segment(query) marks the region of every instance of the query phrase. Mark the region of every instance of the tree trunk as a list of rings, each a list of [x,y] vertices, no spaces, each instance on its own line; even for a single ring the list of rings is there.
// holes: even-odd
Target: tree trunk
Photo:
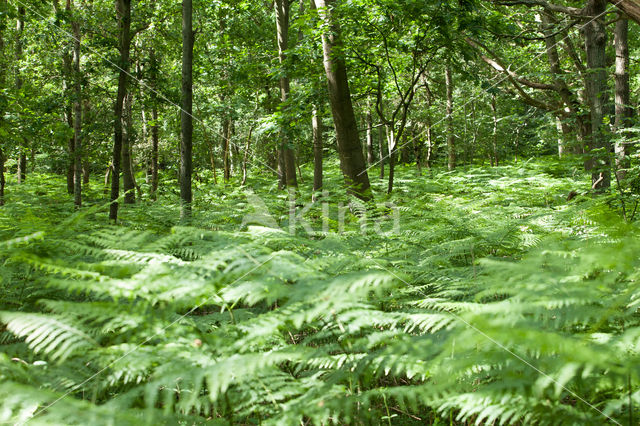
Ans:
[[[451,170],[455,169],[456,165],[456,161],[455,140],[453,122],[453,83],[451,69],[450,65],[447,63],[445,71],[445,78],[447,102],[446,105],[447,129],[447,138],[448,160],[448,169]]]
[[[192,0],[182,0],[182,99],[181,122],[180,180],[181,219],[185,219],[191,216],[191,204],[193,200],[192,189],[192,144],[193,124],[192,120],[193,86],[192,73],[194,37],[192,19]]]
[[[331,9],[326,7],[334,4],[336,0],[315,0],[315,4],[320,13],[321,18],[329,29],[322,34],[324,61],[324,66],[327,78],[328,88],[337,141],[337,145],[341,166],[348,192],[364,201],[369,201],[373,199],[368,175],[360,141],[349,87],[345,61],[340,36],[340,27],[333,21]]]
[[[231,123],[229,118],[225,118],[222,125],[222,130],[223,144],[222,148],[223,152],[223,170],[224,182],[228,183],[231,175],[230,154],[230,143],[231,135],[230,131],[231,127]]]
[[[634,111],[630,104],[629,65],[628,32],[628,26],[629,22],[619,12],[614,34],[615,38],[614,42],[616,53],[615,76],[615,127],[616,131],[627,128],[632,126],[632,120]],[[628,152],[625,142],[629,135],[619,135],[618,139],[615,146],[617,178],[621,180],[624,179],[629,163],[627,158]]]
[[[18,9],[18,14],[16,26],[16,32],[15,55],[16,62],[15,77],[15,83],[16,91],[20,92],[22,88],[23,82],[19,66],[19,62],[22,60],[23,52],[23,38],[25,15],[25,8],[21,5]],[[20,184],[26,180],[26,141],[23,135],[19,146],[19,150],[17,166],[17,183]]]
[[[565,136],[568,130],[568,125],[563,121],[561,117],[556,116],[556,127],[558,135],[558,154],[559,158],[563,157],[565,153]]]
[[[123,120],[124,124],[123,127],[121,163],[123,180],[124,200],[125,204],[135,204],[135,188],[132,164],[132,117],[132,109],[133,93],[127,93],[124,102]]]
[[[4,51],[5,47],[4,40],[4,25],[0,25],[0,88],[4,88],[6,83],[5,66],[6,65]],[[4,198],[5,192],[5,163],[6,159],[1,144],[0,147],[0,206],[3,206],[5,202]],[[2,125],[4,115],[4,111],[0,109],[0,125]],[[4,7],[6,4],[4,0],[0,1],[0,6]]]
[[[432,103],[432,95],[430,90],[428,86],[426,77],[424,77],[425,86],[426,90],[426,96],[427,108],[425,120],[426,129],[427,147],[426,164],[427,168],[431,169],[433,160],[435,156],[436,149],[433,138],[432,129],[431,109]]]
[[[314,104],[312,114],[313,151],[314,155],[314,170],[313,189],[314,199],[316,198],[316,194],[322,190],[323,182],[323,134],[322,121],[319,116],[318,106]]]
[[[385,127],[381,123],[378,128],[378,136],[379,158],[380,170],[379,179],[384,179],[385,174],[384,170],[385,158],[386,156],[384,147],[385,135]]]
[[[297,187],[296,166],[294,151],[289,135],[289,121],[286,103],[290,92],[290,81],[285,68],[286,52],[288,48],[289,19],[290,13],[290,0],[274,0],[276,20],[277,38],[279,61],[281,68],[280,86],[281,98],[281,112],[283,115],[283,120],[281,132],[282,141],[280,145],[284,162],[284,182],[287,187]]]
[[[367,111],[366,116],[366,120],[367,132],[366,137],[367,159],[367,163],[370,167],[374,164],[375,160],[373,149],[373,141],[372,116],[370,111]]]
[[[109,219],[113,221],[117,221],[118,211],[119,185],[123,135],[123,113],[124,101],[127,91],[131,37],[130,33],[131,21],[131,0],[115,0],[116,10],[119,23],[119,36],[120,68],[118,80],[118,87],[114,111],[114,142],[112,160],[112,173],[110,201],[111,199]]]
[[[4,198],[5,192],[5,175],[4,171],[5,167],[5,157],[1,146],[0,149],[0,206],[3,206],[5,202]]]
[[[82,203],[82,133],[82,94],[80,64],[81,44],[80,40],[81,36],[79,22],[75,19],[72,20],[72,29],[74,37],[73,60],[74,101],[74,116],[73,120],[74,138],[74,203],[77,208],[81,207]]]
[[[603,118],[605,114],[608,97],[607,92],[606,49],[607,37],[604,16],[606,9],[607,0],[589,0],[585,8],[585,16],[593,17],[584,25],[585,44],[588,70],[587,87],[587,95],[589,100],[591,124],[590,161],[592,168],[592,189],[601,190],[610,187],[610,176],[609,143]],[[598,150],[597,155],[592,152]]]
[[[72,72],[72,58],[68,51],[65,49],[62,56],[63,62],[63,95],[65,99],[64,114],[64,120],[70,129],[74,130],[73,115],[73,104],[69,90]],[[74,193],[74,170],[75,146],[74,135],[68,139],[68,157],[66,177],[68,194],[73,195]]]
[[[155,49],[150,49],[150,67],[151,89],[150,94],[151,98],[152,116],[151,135],[152,139],[151,160],[151,197],[156,200],[157,197],[158,181],[158,155],[159,137],[158,114],[157,84],[158,78],[159,63],[155,53]]]
[[[396,135],[394,130],[395,126],[392,124],[386,126],[388,154],[389,164],[389,171],[387,193],[391,195],[393,188],[395,173],[396,147]]]
[[[497,113],[496,97],[495,94],[492,94],[491,99],[491,107],[493,118],[492,144],[492,149],[493,157],[491,161],[493,166],[494,162],[496,167],[499,166],[499,161],[497,145],[498,118]]]
[[[242,165],[242,177],[241,186],[244,186],[246,184],[247,176],[247,165],[249,153],[250,144],[252,136],[253,129],[253,125],[249,128],[249,133],[245,144]]]
[[[607,0],[612,4],[620,9],[630,18],[636,22],[640,24],[640,0]]]

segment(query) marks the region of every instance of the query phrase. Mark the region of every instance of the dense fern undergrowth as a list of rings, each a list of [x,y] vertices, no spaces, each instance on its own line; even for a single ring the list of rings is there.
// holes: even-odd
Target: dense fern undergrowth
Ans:
[[[336,166],[330,167],[326,195],[305,211],[310,170],[306,171],[297,211],[307,221],[291,224],[288,198],[266,177],[254,177],[245,187],[217,185],[200,176],[191,224],[179,224],[177,195],[166,189],[155,202],[144,199],[138,205],[122,207],[120,225],[108,226],[101,187],[96,181],[87,195],[95,203],[74,214],[60,177],[33,174],[23,186],[10,185],[6,206],[0,208],[0,420],[9,424],[555,424],[634,424],[640,416],[639,228],[622,220],[617,195],[592,196],[577,161],[545,159],[493,168],[465,168],[450,174],[438,169],[419,178],[410,167],[399,168],[396,194],[386,200],[383,181],[374,184],[379,204],[367,218],[351,214],[343,197]],[[567,194],[573,190],[582,195],[567,203]]]

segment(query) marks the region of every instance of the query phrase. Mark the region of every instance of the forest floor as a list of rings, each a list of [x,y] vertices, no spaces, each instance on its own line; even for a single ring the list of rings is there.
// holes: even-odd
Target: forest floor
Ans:
[[[325,179],[326,194],[313,205],[310,194],[311,169],[306,166],[295,209],[270,176],[251,177],[245,187],[212,183],[208,174],[197,178],[192,222],[181,225],[175,181],[162,180],[158,202],[144,198],[133,206],[121,206],[119,226],[108,225],[102,185],[94,181],[86,192],[86,207],[75,213],[62,178],[34,172],[22,186],[8,185],[7,205],[0,209],[0,312],[0,380],[0,422],[36,417],[49,424],[115,421],[122,425],[155,415],[158,422],[253,422],[259,419],[292,424],[301,420],[433,424],[489,420],[587,424],[604,420],[629,421],[628,400],[640,404],[638,349],[638,228],[622,220],[618,195],[592,196],[579,160],[546,158],[494,167],[461,167],[453,172],[425,170],[422,177],[411,166],[398,166],[395,193],[385,196],[386,180],[376,179],[377,167],[370,174],[378,206],[361,216],[351,214],[336,164],[329,164]],[[571,190],[580,194],[568,203]]]

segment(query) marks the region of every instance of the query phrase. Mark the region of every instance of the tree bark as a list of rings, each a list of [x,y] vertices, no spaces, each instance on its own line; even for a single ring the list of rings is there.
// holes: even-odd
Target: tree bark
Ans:
[[[606,49],[607,37],[604,16],[607,4],[606,0],[589,0],[584,11],[586,16],[592,17],[584,27],[585,43],[588,70],[587,81],[587,94],[590,108],[591,130],[591,139],[589,149],[592,174],[592,187],[596,190],[603,190],[610,186],[609,142],[605,125],[603,120],[605,115],[608,98],[607,93]],[[598,154],[592,154],[594,150],[598,150]]]
[[[72,72],[72,58],[68,51],[65,49],[62,56],[63,62],[63,95],[65,98],[64,113],[64,120],[67,124],[69,128],[73,131],[74,127],[73,118],[73,104],[69,90],[70,83]],[[67,152],[68,158],[66,178],[67,182],[67,191],[70,195],[74,195],[74,171],[75,143],[74,138],[72,135],[68,141]]]
[[[374,164],[375,160],[373,149],[373,141],[372,116],[370,111],[367,111],[366,116],[366,123],[367,129],[366,138],[367,160],[367,164],[370,166]]]
[[[314,198],[322,190],[323,182],[323,126],[319,114],[318,107],[314,103],[312,114],[313,151],[314,155],[314,169],[313,190]]]
[[[4,21],[0,21],[0,88],[4,88],[6,83],[6,74],[5,76],[6,65],[4,35],[5,26]],[[0,146],[0,206],[4,206],[5,202],[4,198],[5,192],[5,164],[6,158],[1,145]],[[2,125],[4,120],[4,111],[0,109],[0,125]],[[5,0],[0,0],[0,6],[4,7],[6,5]]]
[[[120,169],[122,152],[123,130],[123,113],[124,101],[127,91],[131,38],[131,0],[115,0],[116,10],[119,23],[119,37],[118,44],[120,56],[119,67],[118,87],[114,109],[114,142],[112,158],[112,172],[110,202],[111,200],[109,217],[113,222],[117,221],[118,213],[118,206],[120,173]]]
[[[284,162],[284,182],[287,187],[297,187],[296,166],[294,151],[289,135],[288,115],[286,103],[290,92],[290,81],[285,69],[286,52],[288,48],[289,20],[290,12],[290,0],[274,0],[276,20],[277,38],[279,61],[281,68],[280,86],[281,96],[281,110],[284,122],[281,131],[282,142],[281,149]]]
[[[122,164],[121,162],[122,172],[124,196],[124,204],[135,204],[135,187],[132,163],[132,124],[132,109],[133,93],[129,92],[126,96],[124,101],[123,122],[122,151],[121,156]]]
[[[228,183],[231,176],[230,152],[231,128],[231,122],[229,118],[225,118],[222,124],[223,150],[223,178],[225,183]]]
[[[73,58],[74,103],[74,116],[73,120],[74,138],[74,203],[77,209],[82,206],[82,179],[83,175],[82,168],[82,146],[83,142],[82,133],[82,94],[80,65],[81,45],[81,39],[80,24],[74,17],[71,24],[74,37]]]
[[[379,174],[379,179],[384,179],[385,175],[385,167],[384,169],[385,161],[385,151],[384,147],[385,135],[385,128],[382,124],[378,126],[378,136],[379,158],[380,171]]]
[[[447,101],[446,104],[447,130],[447,139],[448,161],[448,169],[451,170],[455,169],[456,165],[455,137],[453,123],[453,82],[450,64],[447,64],[445,70],[445,80]]]
[[[22,60],[23,52],[23,38],[25,15],[25,8],[21,5],[18,9],[18,15],[16,25],[16,32],[15,55],[16,62],[15,77],[15,87],[18,92],[22,89],[23,82],[18,63]],[[17,166],[17,183],[20,184],[26,180],[26,141],[22,135],[19,150]]]
[[[151,89],[150,93],[151,99],[152,115],[151,136],[152,140],[151,159],[151,197],[156,200],[157,197],[158,181],[158,155],[159,137],[158,114],[157,86],[159,63],[155,54],[155,50],[152,48],[150,52],[150,67]]]
[[[640,0],[609,0],[609,3],[613,4],[620,9],[630,18],[636,22],[640,23]]]
[[[191,216],[191,204],[193,200],[192,189],[192,146],[193,124],[192,120],[193,94],[193,83],[192,74],[194,37],[192,19],[193,10],[192,7],[192,0],[183,0],[182,5],[182,99],[181,122],[181,145],[180,168],[180,186],[181,210],[181,218],[185,219]]]
[[[331,7],[336,0],[315,0],[315,4],[326,27],[322,36],[324,59],[324,66],[327,78],[329,96],[336,132],[338,153],[340,158],[341,167],[348,193],[364,201],[369,201],[373,199],[368,175],[360,141],[349,87],[345,60],[342,54],[342,45],[339,26],[333,19]]]
[[[615,129],[618,131],[632,126],[634,111],[630,104],[629,65],[628,32],[628,21],[623,15],[619,13],[614,32],[614,41],[616,53],[615,74]],[[618,179],[624,179],[629,163],[627,159],[628,151],[625,141],[629,135],[620,135],[615,145],[616,163],[616,171]]]
[[[0,206],[3,206],[5,203],[4,197],[5,195],[5,175],[4,171],[5,167],[5,157],[1,146],[0,149]]]
[[[495,94],[492,94],[491,99],[491,107],[493,118],[492,144],[492,149],[493,155],[491,163],[496,165],[495,166],[499,166],[499,159],[497,145],[498,120],[497,111],[496,98]]]

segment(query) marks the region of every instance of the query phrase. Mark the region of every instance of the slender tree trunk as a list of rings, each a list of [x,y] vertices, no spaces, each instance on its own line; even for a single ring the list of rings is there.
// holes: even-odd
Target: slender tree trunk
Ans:
[[[378,137],[379,157],[380,171],[379,175],[379,179],[384,179],[385,175],[384,167],[385,163],[385,148],[384,144],[385,138],[385,127],[381,123],[378,128]]]
[[[122,164],[121,162],[123,180],[124,200],[125,204],[135,204],[135,187],[132,163],[132,117],[132,107],[133,95],[130,91],[126,96],[124,102],[123,120],[124,124],[123,128],[122,147]]]
[[[628,32],[629,21],[619,12],[614,34],[615,38],[614,42],[616,53],[615,76],[615,126],[616,132],[632,126],[634,111],[630,104],[629,65]],[[615,146],[617,178],[623,180],[626,174],[626,170],[629,166],[627,145],[623,139],[627,139],[629,135],[620,135]]]
[[[448,160],[448,169],[451,170],[455,169],[456,165],[456,161],[455,140],[453,122],[453,83],[451,69],[450,65],[448,63],[445,70],[445,78],[447,102],[446,105],[447,127],[447,138]]]
[[[319,115],[318,106],[314,104],[312,114],[313,151],[314,155],[314,168],[313,191],[314,201],[317,197],[317,194],[322,190],[323,182],[323,134],[322,121]]]
[[[77,208],[81,207],[82,203],[82,145],[83,141],[82,134],[82,94],[80,66],[81,44],[81,35],[79,22],[74,18],[72,21],[72,29],[74,37],[73,60],[74,101],[74,117],[73,121],[74,135],[74,203]]]
[[[431,169],[433,160],[435,156],[436,150],[436,146],[433,144],[435,143],[433,139],[432,128],[431,110],[432,104],[432,94],[427,83],[426,77],[424,77],[425,86],[426,90],[426,96],[427,108],[425,120],[426,130],[427,145],[426,166]]]
[[[325,25],[330,29],[322,34],[325,72],[327,76],[328,89],[337,140],[337,145],[341,166],[348,192],[364,201],[369,201],[373,199],[359,135],[351,98],[345,61],[340,36],[340,28],[333,20],[331,9],[326,6],[334,4],[336,0],[315,0],[315,4]]]
[[[566,124],[565,124],[560,116],[556,116],[556,127],[558,135],[558,154],[559,158],[563,157],[565,153],[565,138],[564,140],[565,132],[565,128]]]
[[[495,94],[492,94],[491,99],[491,107],[493,118],[492,144],[492,151],[493,155],[492,164],[496,163],[495,164],[496,167],[499,166],[499,159],[497,145],[498,120],[497,111],[496,98]]]
[[[387,193],[390,195],[393,189],[395,174],[395,166],[397,153],[396,148],[397,142],[396,144],[395,124],[391,124],[386,126],[388,152],[389,168],[388,182]]]
[[[123,113],[124,101],[127,91],[131,38],[131,0],[115,0],[117,16],[119,23],[119,32],[120,70],[118,80],[118,88],[114,110],[114,142],[112,160],[112,175],[110,201],[111,199],[109,219],[117,222],[118,212],[119,184],[120,178],[120,169],[122,152],[123,130]]]
[[[105,195],[109,195],[109,191],[111,179],[111,177],[113,170],[113,165],[109,164],[105,173],[104,180],[104,193]]]
[[[70,129],[74,130],[73,115],[73,103],[71,94],[69,88],[72,77],[72,58],[66,48],[65,49],[62,56],[63,62],[63,95],[65,99],[64,112],[64,119]],[[66,176],[67,184],[67,191],[70,195],[74,195],[74,170],[75,146],[74,135],[68,139],[68,151],[67,149],[68,159]]]
[[[585,8],[585,14],[591,18],[584,27],[586,53],[588,70],[587,91],[589,102],[592,134],[589,149],[592,168],[592,188],[598,190],[609,188],[610,182],[609,140],[603,119],[605,114],[608,99],[607,92],[606,50],[607,38],[604,14],[606,10],[607,0],[589,0]],[[599,150],[598,154],[593,154],[593,150]]]
[[[290,91],[290,82],[285,69],[281,70],[280,85],[282,108],[282,112],[285,118],[284,128],[281,132],[282,141],[281,146],[282,154],[284,161],[284,180],[287,187],[297,187],[296,168],[296,164],[294,152],[289,136],[288,114],[286,104]],[[275,0],[274,3],[276,19],[278,49],[280,66],[285,68],[286,53],[288,46],[289,20],[290,12],[290,0]]]
[[[222,125],[223,147],[223,170],[224,182],[228,183],[231,175],[230,154],[231,131],[230,133],[231,126],[230,118],[225,118]]]
[[[6,27],[3,20],[0,20],[0,88],[4,88],[6,84],[6,76],[5,72],[7,63],[5,55],[4,31]],[[5,202],[4,196],[5,194],[5,166],[6,158],[1,145],[0,146],[0,206],[4,206]],[[0,127],[3,123],[4,119],[4,111],[0,109]],[[0,7],[5,7],[6,4],[5,0],[0,0]]]
[[[157,197],[158,183],[158,157],[159,137],[158,114],[157,83],[158,79],[159,63],[154,50],[153,47],[150,51],[150,66],[151,88],[150,94],[152,107],[152,116],[151,135],[152,139],[151,160],[151,197],[156,200]]]
[[[1,146],[0,149],[0,206],[3,206],[5,203],[4,197],[5,195],[5,175],[4,171],[5,167],[5,157]]]
[[[551,72],[553,75],[555,89],[575,120],[576,132],[578,139],[582,142],[588,133],[585,121],[588,121],[582,112],[581,104],[562,77],[563,73],[561,68],[554,28],[551,15],[542,12],[541,17],[543,31],[545,35],[545,41],[547,56]],[[567,42],[569,35],[562,35],[564,42]],[[570,52],[572,44],[568,45]],[[566,128],[566,123],[562,125]],[[573,57],[577,60],[579,58]]]
[[[370,111],[367,111],[366,116],[366,121],[367,131],[366,138],[367,160],[367,164],[370,166],[374,164],[375,160],[373,149],[373,141],[372,116]]]
[[[244,186],[246,184],[247,176],[247,163],[248,161],[249,151],[252,135],[253,130],[253,126],[251,126],[249,130],[249,133],[245,144],[242,165],[242,177],[241,186]]]
[[[25,8],[22,6],[18,6],[18,14],[16,26],[16,33],[15,54],[16,58],[15,81],[15,86],[18,93],[22,88],[23,82],[21,72],[18,64],[22,60],[23,52],[23,37],[25,17]],[[17,175],[17,183],[20,184],[26,180],[26,154],[27,144],[25,139],[22,135],[19,147]]]
[[[422,175],[422,141],[414,136],[413,140],[414,148],[414,152],[416,163],[417,175],[420,176]]]
[[[181,145],[180,168],[180,196],[182,205],[181,212],[181,218],[185,219],[191,216],[191,204],[193,200],[192,189],[192,143],[193,125],[192,121],[193,87],[192,73],[194,37],[192,19],[192,0],[182,0],[182,100],[181,123]]]
[[[82,183],[84,188],[88,188],[90,184],[90,163],[86,161],[84,162],[83,163],[82,170],[83,176]]]

